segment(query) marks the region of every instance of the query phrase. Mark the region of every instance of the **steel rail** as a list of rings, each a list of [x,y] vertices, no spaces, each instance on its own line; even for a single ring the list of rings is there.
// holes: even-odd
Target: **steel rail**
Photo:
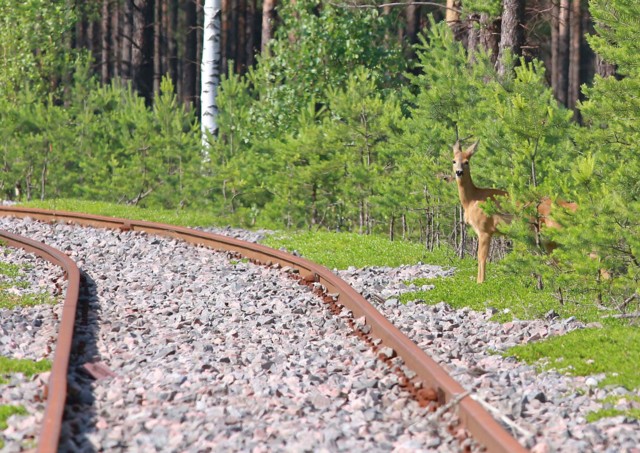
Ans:
[[[367,325],[371,327],[370,335],[380,340],[382,345],[391,348],[417,376],[412,381],[417,384],[414,389],[428,387],[435,390],[439,404],[445,404],[460,398],[456,403],[460,420],[475,440],[491,452],[502,453],[515,453],[528,451],[513,437],[477,402],[469,396],[464,396],[465,390],[438,364],[380,313],[359,293],[327,268],[300,257],[264,246],[224,236],[183,227],[157,223],[61,211],[54,211],[31,208],[0,206],[0,216],[13,216],[51,222],[63,222],[85,226],[138,231],[185,240],[191,243],[238,254],[262,264],[277,264],[296,269],[304,281],[319,283],[336,302],[352,311],[355,318],[364,317]]]
[[[59,266],[64,270],[68,283],[63,304],[62,314],[50,377],[45,391],[46,397],[46,405],[39,437],[37,453],[56,453],[58,446],[67,393],[67,378],[74,328],[80,285],[80,271],[76,264],[63,252],[40,242],[25,237],[0,230],[0,238],[9,246],[22,249],[31,252],[52,263]]]

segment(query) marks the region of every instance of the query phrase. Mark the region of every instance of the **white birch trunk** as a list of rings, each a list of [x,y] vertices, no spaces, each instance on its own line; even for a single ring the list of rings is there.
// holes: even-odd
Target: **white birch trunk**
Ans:
[[[221,0],[205,0],[204,5],[204,25],[202,59],[201,70],[201,127],[203,147],[208,148],[209,144],[207,137],[207,132],[214,135],[217,133],[217,108],[216,97],[220,81],[221,33]]]

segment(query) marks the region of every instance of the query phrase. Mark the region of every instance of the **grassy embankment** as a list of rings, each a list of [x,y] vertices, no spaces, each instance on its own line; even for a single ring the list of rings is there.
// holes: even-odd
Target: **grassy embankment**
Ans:
[[[291,251],[295,250],[304,256],[327,267],[342,269],[352,266],[394,266],[423,262],[457,269],[453,276],[431,280],[421,279],[412,282],[418,287],[427,284],[436,286],[433,290],[413,292],[402,296],[402,301],[419,300],[432,304],[444,301],[456,308],[468,307],[482,311],[492,309],[496,321],[503,322],[513,319],[536,319],[552,310],[564,318],[574,316],[581,321],[602,323],[602,328],[592,328],[575,331],[561,337],[520,346],[505,353],[530,363],[536,363],[540,369],[556,369],[569,374],[586,375],[604,373],[608,376],[599,385],[620,385],[631,389],[640,388],[640,376],[637,372],[637,365],[640,361],[640,330],[624,321],[600,318],[602,314],[594,305],[583,301],[560,304],[551,291],[538,291],[531,279],[510,274],[498,263],[490,263],[486,282],[482,286],[475,283],[476,263],[474,259],[458,260],[450,250],[439,250],[429,254],[422,245],[389,241],[385,238],[342,233],[314,232],[280,234],[267,238],[265,244],[275,248],[283,247]],[[74,201],[54,201],[45,203],[32,203],[33,206],[155,221],[188,226],[200,226],[213,225],[218,220],[203,213],[145,210],[102,203],[90,203]],[[597,416],[616,415],[614,410]]]

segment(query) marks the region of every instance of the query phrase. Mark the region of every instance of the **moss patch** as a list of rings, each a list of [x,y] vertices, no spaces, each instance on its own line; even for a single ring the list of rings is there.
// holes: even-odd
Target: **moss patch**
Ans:
[[[611,385],[623,386],[629,389],[640,388],[640,373],[638,373],[638,363],[640,363],[640,331],[637,327],[620,325],[609,325],[602,329],[580,329],[559,337],[551,338],[546,341],[513,347],[505,352],[504,356],[511,356],[531,364],[535,363],[543,370],[555,369],[559,371],[573,375],[585,376],[602,373],[606,373],[606,378],[600,382],[600,386]]]
[[[3,378],[11,374],[20,373],[24,374],[26,376],[30,376],[51,370],[51,362],[48,360],[35,361],[26,359],[17,359],[0,356],[0,383],[2,382]]]

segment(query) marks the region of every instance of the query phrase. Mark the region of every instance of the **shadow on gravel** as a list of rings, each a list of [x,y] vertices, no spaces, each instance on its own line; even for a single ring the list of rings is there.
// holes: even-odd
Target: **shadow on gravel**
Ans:
[[[97,338],[99,306],[95,281],[83,271],[81,271],[81,284],[80,293],[76,315],[75,327],[68,373],[67,396],[58,452],[96,452],[87,435],[94,430],[96,422],[95,401],[92,384],[94,379],[85,369],[85,364],[100,361],[97,346]]]

